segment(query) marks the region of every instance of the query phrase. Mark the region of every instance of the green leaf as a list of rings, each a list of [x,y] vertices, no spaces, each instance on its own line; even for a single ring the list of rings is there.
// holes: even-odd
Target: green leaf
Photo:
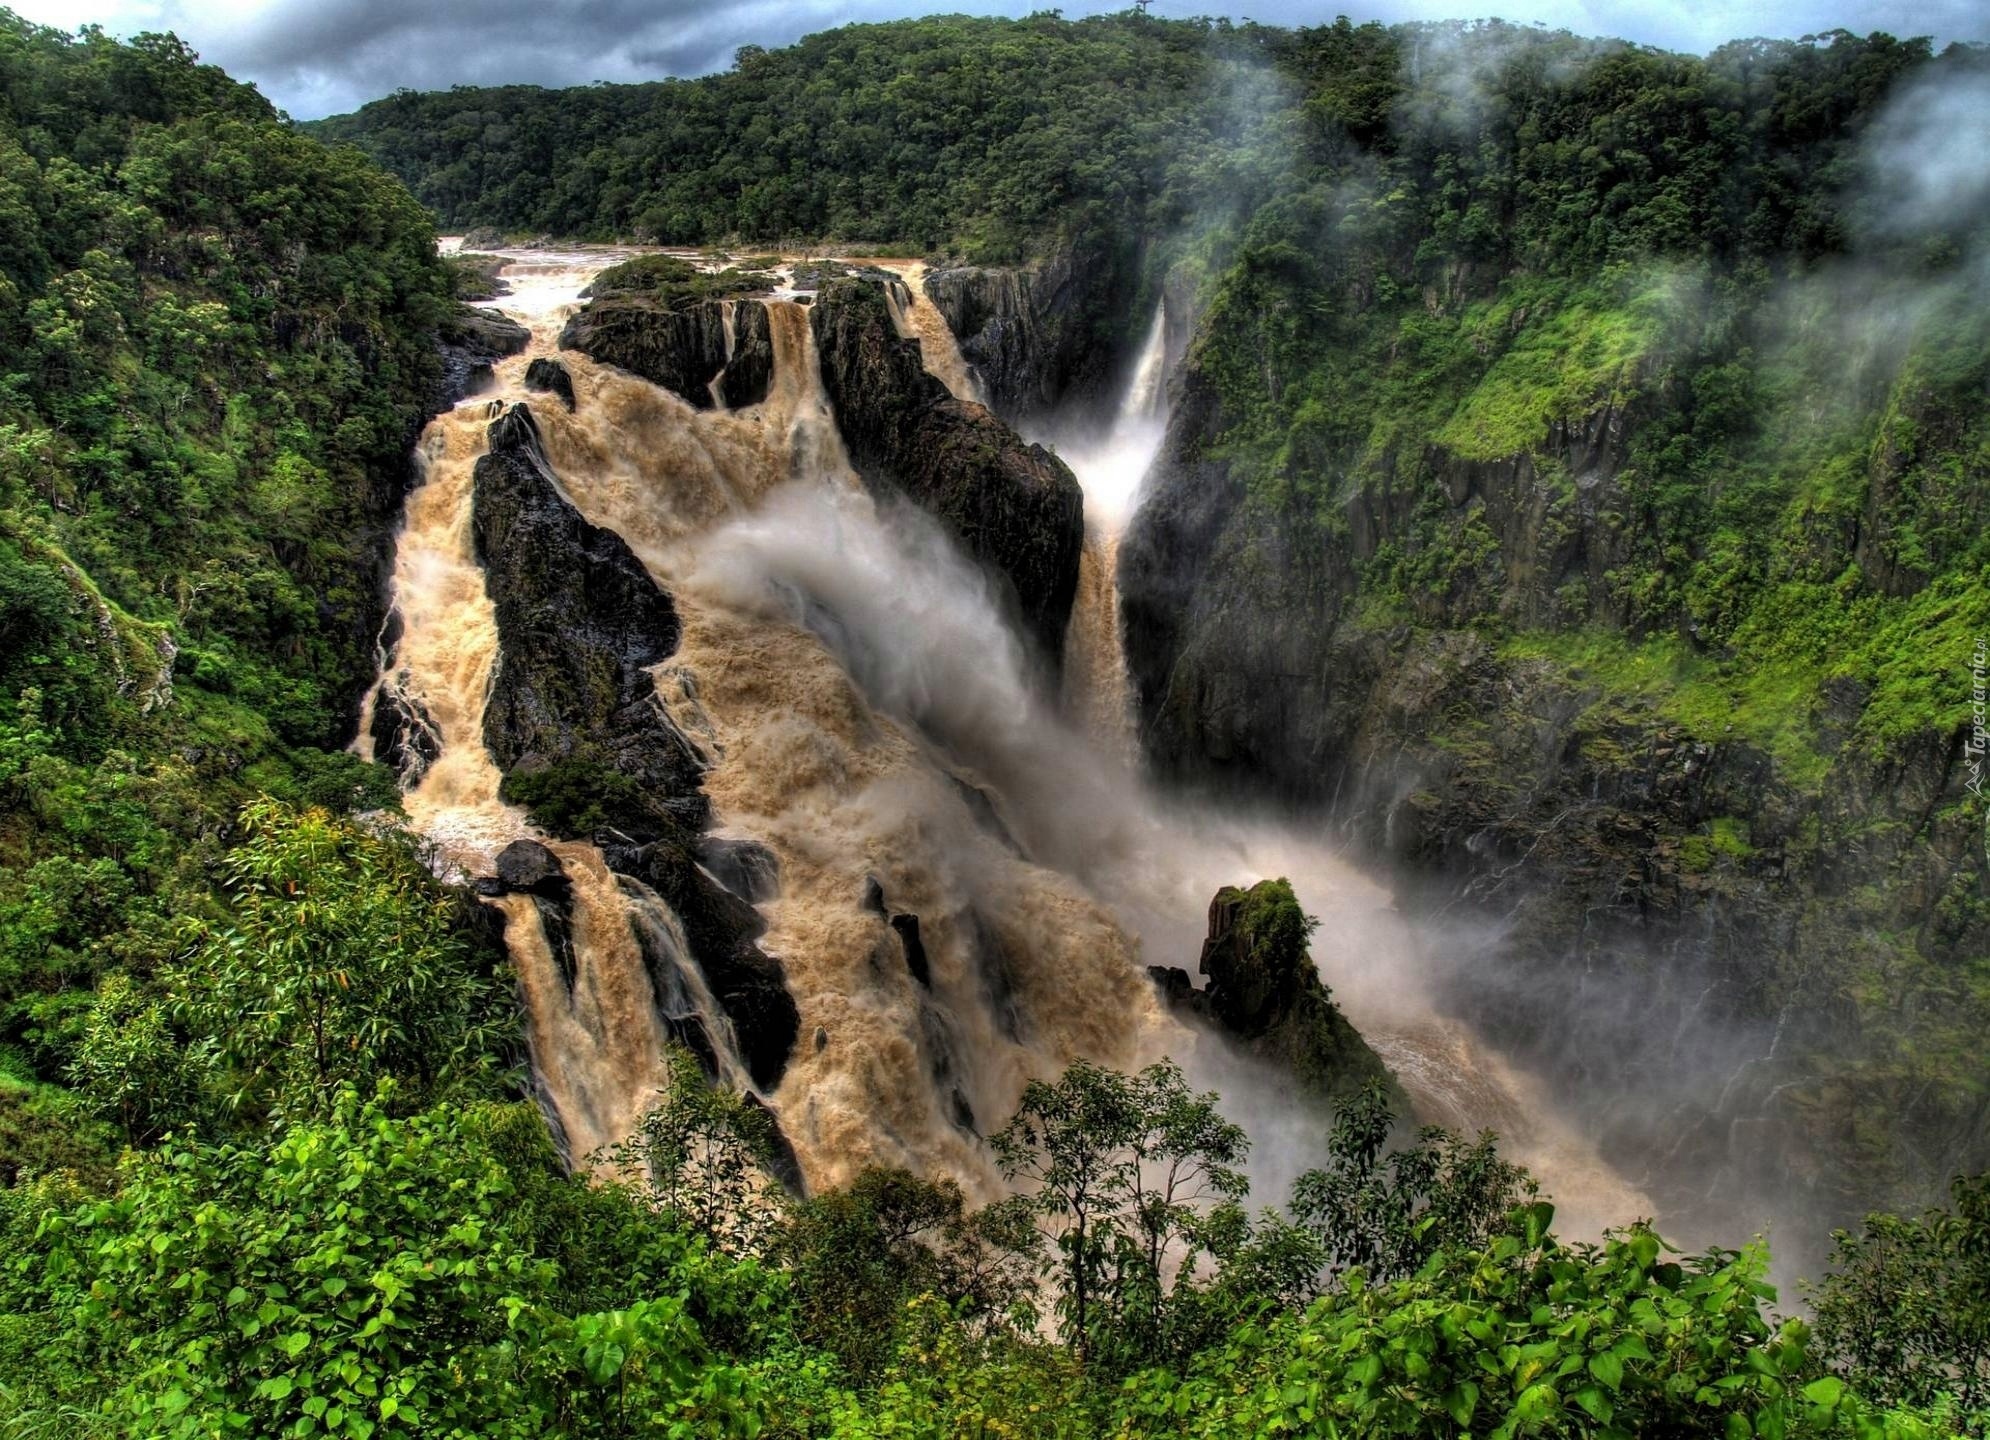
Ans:
[[[1587,1368],[1597,1381],[1612,1391],[1620,1390],[1624,1372],[1623,1361],[1613,1352],[1603,1352],[1590,1357]]]
[[[1559,1406],[1560,1400],[1553,1386],[1545,1384],[1534,1384],[1523,1391],[1516,1402],[1514,1414],[1522,1423],[1531,1423],[1547,1416]]]
[[[1451,1418],[1461,1427],[1468,1426],[1477,1407],[1480,1394],[1479,1387],[1473,1382],[1465,1381],[1454,1387],[1445,1395],[1443,1403]]]
[[[1828,1409],[1837,1407],[1843,1397],[1846,1388],[1842,1379],[1834,1376],[1826,1376],[1812,1381],[1803,1387],[1803,1395],[1813,1403]]]
[[[1607,1423],[1615,1410],[1609,1398],[1599,1386],[1587,1385],[1577,1390],[1572,1397],[1575,1403],[1599,1422]]]

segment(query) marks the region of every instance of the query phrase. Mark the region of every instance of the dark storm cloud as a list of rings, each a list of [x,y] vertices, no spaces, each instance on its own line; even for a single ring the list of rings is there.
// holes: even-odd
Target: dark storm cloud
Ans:
[[[852,21],[889,19],[933,9],[993,12],[995,3],[920,7],[897,0],[852,5],[820,3],[703,3],[697,0],[315,0],[273,0],[246,15],[225,19],[203,5],[167,3],[144,17],[143,25],[114,25],[112,29],[171,28],[231,73],[255,81],[274,101],[302,119],[342,111],[397,89],[521,83],[557,86],[702,74],[729,66],[739,45],[784,45],[807,33]]]
[[[253,80],[277,103],[302,119],[342,111],[400,88],[436,89],[458,84],[532,83],[553,86],[701,74],[726,67],[741,44],[778,46],[833,25],[940,12],[1023,14],[1059,0],[798,0],[286,0],[15,0],[15,8],[35,19],[68,27],[95,20],[116,34],[170,28],[237,76]],[[1318,24],[1345,10],[1355,20],[1434,20],[1486,14],[1701,53],[1726,39],[1758,35],[1792,37],[1834,28],[1933,36],[1939,41],[1990,38],[1990,9],[1977,0],[1786,0],[1713,6],[1694,0],[1258,0],[1155,0],[1154,13],[1175,16],[1220,12],[1273,24]],[[1062,7],[1068,16],[1121,8],[1122,0],[1073,0]]]

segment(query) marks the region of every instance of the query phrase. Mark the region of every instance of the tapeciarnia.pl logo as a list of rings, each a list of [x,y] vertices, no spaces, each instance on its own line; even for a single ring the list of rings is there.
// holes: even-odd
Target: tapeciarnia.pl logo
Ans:
[[[1971,659],[1971,732],[1965,747],[1968,773],[1965,788],[1980,801],[1984,798],[1986,774],[1986,750],[1990,750],[1990,696],[1990,638],[1978,637]],[[1986,821],[1986,853],[1990,853],[1990,821]]]

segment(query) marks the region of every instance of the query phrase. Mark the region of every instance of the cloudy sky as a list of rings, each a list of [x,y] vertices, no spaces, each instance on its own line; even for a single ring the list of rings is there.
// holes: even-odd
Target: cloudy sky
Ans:
[[[1056,5],[1058,0],[866,0],[844,5],[820,0],[0,0],[28,19],[68,29],[94,22],[116,35],[171,29],[236,76],[254,81],[271,99],[300,119],[338,113],[396,89],[518,82],[560,85],[692,75],[724,68],[742,43],[776,46],[841,23],[940,12],[1020,14]],[[1317,24],[1343,12],[1358,20],[1456,19],[1487,14],[1695,52],[1741,35],[1792,37],[1838,27],[1953,40],[1990,40],[1990,6],[1979,0],[1744,0],[1729,5],[1688,0],[1154,0],[1153,13],[1178,17],[1221,12],[1275,24]],[[1123,8],[1125,0],[1066,0],[1067,16]]]

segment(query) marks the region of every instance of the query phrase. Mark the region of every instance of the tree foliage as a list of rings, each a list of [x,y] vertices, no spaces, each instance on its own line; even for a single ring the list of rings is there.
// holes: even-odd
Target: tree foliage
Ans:
[[[1837,1231],[1830,1271],[1811,1293],[1818,1337],[1836,1359],[1838,1372],[1859,1391],[1881,1402],[1928,1406],[1950,1396],[1980,1430],[1990,1413],[1990,1176],[1957,1178],[1950,1207],[1912,1218],[1883,1214],[1869,1215],[1861,1232]]]

